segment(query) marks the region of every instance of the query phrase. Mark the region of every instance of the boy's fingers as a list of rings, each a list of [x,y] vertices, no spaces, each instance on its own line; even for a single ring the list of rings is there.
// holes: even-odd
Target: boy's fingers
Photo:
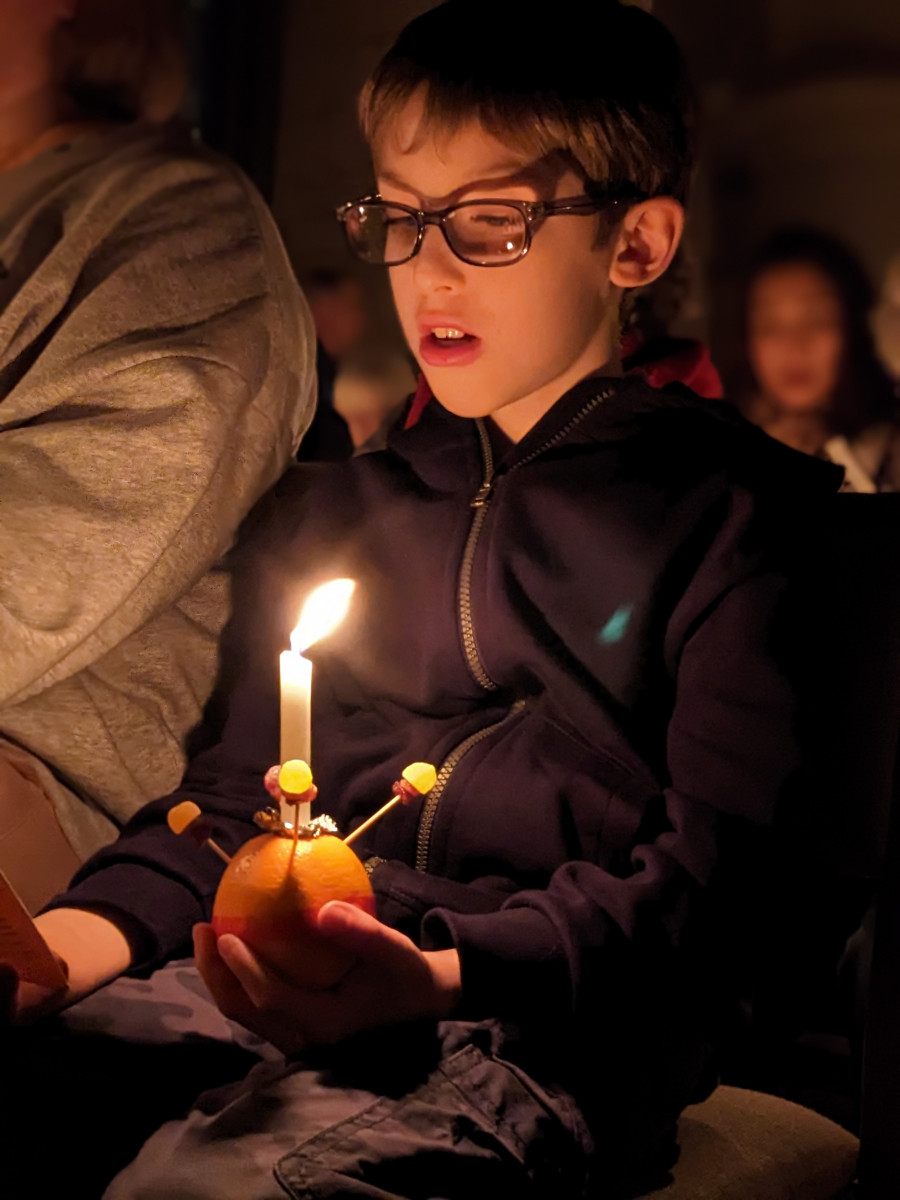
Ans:
[[[218,941],[218,954],[254,1005],[260,1009],[271,1008],[274,997],[273,993],[277,988],[277,982],[242,940],[231,934],[223,934]]]
[[[219,1008],[225,1016],[241,1021],[249,1007],[248,998],[239,981],[219,953],[216,934],[210,925],[198,924],[193,931],[195,957],[198,969]]]
[[[217,942],[217,937],[211,924],[199,923],[193,927],[192,933],[194,952],[198,965],[204,969],[208,968],[212,971],[216,970],[218,957]]]

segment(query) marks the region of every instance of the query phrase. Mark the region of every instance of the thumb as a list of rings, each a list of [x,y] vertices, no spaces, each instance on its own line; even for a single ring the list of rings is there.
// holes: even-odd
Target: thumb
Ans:
[[[317,918],[319,931],[334,943],[361,958],[369,957],[382,951],[386,942],[394,942],[398,936],[395,931],[384,925],[373,916],[354,905],[343,901],[329,901],[320,910]]]

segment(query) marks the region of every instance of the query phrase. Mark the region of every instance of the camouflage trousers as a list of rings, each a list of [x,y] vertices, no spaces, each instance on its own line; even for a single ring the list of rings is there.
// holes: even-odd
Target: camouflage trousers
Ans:
[[[14,1040],[14,1054],[4,1056],[4,1091],[19,1098],[2,1157],[5,1200],[56,1194],[108,1200],[269,1200],[347,1197],[471,1199],[482,1196],[570,1198],[583,1195],[591,1143],[577,1110],[563,1095],[549,1095],[503,1056],[503,1031],[493,1023],[446,1022],[438,1026],[406,1026],[361,1036],[335,1048],[290,1060],[221,1016],[190,962],[172,964],[146,981],[120,980],[80,1003],[55,1022]]]

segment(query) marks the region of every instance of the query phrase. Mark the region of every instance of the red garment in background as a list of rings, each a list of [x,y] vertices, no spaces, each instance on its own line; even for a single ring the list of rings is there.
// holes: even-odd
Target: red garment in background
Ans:
[[[409,429],[415,425],[428,402],[433,395],[424,375],[419,374],[415,393],[404,424],[404,429]]]
[[[644,344],[638,333],[630,332],[623,339],[621,349],[624,374],[641,373],[651,387],[662,388],[671,383],[679,383],[689,388],[699,396],[709,399],[722,399],[723,388],[720,376],[711,359],[708,346],[696,339],[663,337]],[[413,428],[433,394],[424,375],[419,374],[416,391],[404,424],[405,429]]]
[[[723,388],[720,376],[711,359],[708,347],[698,339],[663,337],[644,342],[639,333],[633,331],[625,334],[620,348],[625,374],[640,372],[653,388],[662,388],[671,383],[679,383],[689,388],[699,396],[709,399],[722,399]]]

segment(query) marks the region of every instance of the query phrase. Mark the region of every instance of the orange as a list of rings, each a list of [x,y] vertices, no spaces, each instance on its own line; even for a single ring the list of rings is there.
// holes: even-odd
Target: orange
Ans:
[[[294,842],[290,837],[266,834],[251,839],[237,852],[223,874],[214,902],[212,924],[217,934],[234,933],[248,944],[265,962],[286,979],[305,987],[326,988],[332,986],[350,966],[352,958],[318,933],[314,922],[319,909],[330,900],[344,900],[373,914],[374,898],[367,873],[353,850],[336,837],[329,835]]]

